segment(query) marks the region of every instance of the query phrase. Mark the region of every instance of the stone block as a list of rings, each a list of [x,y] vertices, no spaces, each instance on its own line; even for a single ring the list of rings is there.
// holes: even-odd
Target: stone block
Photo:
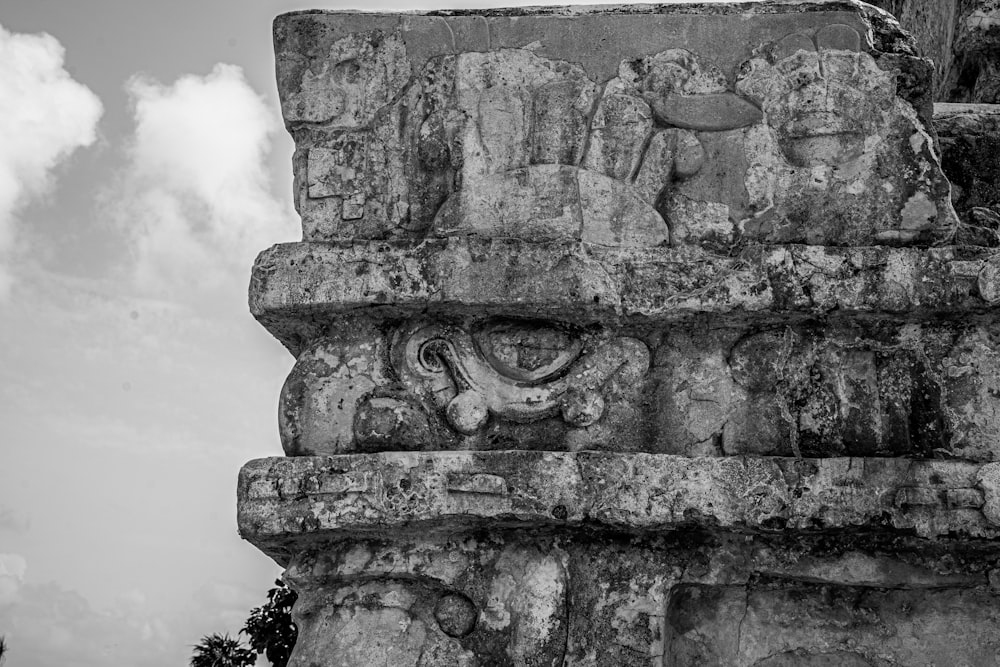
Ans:
[[[966,554],[954,548],[968,534],[996,535],[997,528],[974,509],[959,510],[944,502],[914,506],[893,502],[901,495],[942,498],[972,491],[978,480],[993,479],[992,467],[949,462],[918,464],[859,460],[796,461],[493,453],[278,459],[251,462],[241,474],[240,523],[243,535],[288,568],[285,577],[300,595],[293,613],[300,633],[292,664],[369,664],[373,656],[393,664],[532,664],[532,660],[597,666],[662,664],[909,664],[923,651],[937,665],[949,654],[972,664],[991,664],[997,605],[986,585],[1000,560],[996,545],[971,546]]]
[[[812,667],[887,667],[895,664],[918,665],[993,665],[1000,659],[1000,640],[997,636],[1000,607],[994,594],[983,591],[952,589],[921,591],[823,585],[767,579],[746,587],[680,586],[673,590],[667,613],[668,632],[666,664],[681,666]]]
[[[846,2],[829,5],[771,1],[752,5],[685,5],[519,10],[515,16],[501,12],[394,15],[298,12],[277,17],[274,30],[279,90],[285,122],[296,141],[297,200],[306,240],[421,238],[468,234],[533,241],[574,240],[603,245],[650,247],[670,241],[720,250],[737,243],[801,243],[823,245],[927,245],[948,238],[957,224],[934,147],[925,100],[931,84],[904,33],[874,9]],[[622,205],[635,183],[646,206]],[[642,232],[606,233],[609,226],[637,226]],[[602,212],[580,222],[580,209]]]
[[[241,535],[276,557],[295,540],[353,536],[446,534],[458,525],[470,531],[500,527],[618,530],[647,534],[694,527],[742,531],[853,531],[867,529],[912,533],[927,538],[960,537],[996,539],[1000,534],[992,485],[992,464],[864,458],[797,459],[791,458],[688,457],[632,453],[503,451],[431,453],[404,452],[259,460],[247,464],[241,472],[239,514]]]
[[[821,457],[856,456],[1000,460],[1000,412],[995,327],[926,325],[774,326],[751,330],[731,326],[710,332],[673,326],[665,332],[634,327],[580,327],[564,322],[542,323],[503,318],[477,318],[460,325],[419,318],[379,330],[361,321],[344,323],[302,351],[282,390],[279,413],[280,435],[287,455],[324,455],[373,451],[518,449],[632,451],[699,456],[764,455]]]
[[[622,249],[567,243],[543,243],[454,238],[428,241],[415,247],[405,243],[282,244],[265,251],[257,258],[250,286],[250,312],[295,354],[333,322],[347,314],[394,318],[444,314],[463,318],[489,315],[575,322],[582,325],[686,322],[705,317],[754,324],[839,315],[899,318],[937,318],[969,312],[992,312],[996,305],[988,281],[995,253],[985,248],[948,247],[925,251],[887,247],[837,248],[803,246],[754,247],[730,258],[690,248]]]

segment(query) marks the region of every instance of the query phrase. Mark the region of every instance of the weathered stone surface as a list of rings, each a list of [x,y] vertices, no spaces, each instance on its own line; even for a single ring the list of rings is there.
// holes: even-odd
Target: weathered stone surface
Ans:
[[[860,245],[879,243],[926,245],[948,237],[956,223],[931,136],[926,131],[929,82],[914,74],[921,67],[904,35],[883,16],[854,3],[765,3],[735,6],[691,5],[620,9],[521,10],[515,18],[495,12],[396,16],[305,12],[280,16],[274,25],[278,78],[286,123],[296,139],[297,200],[306,240],[418,238],[456,234],[541,241],[578,239],[601,244],[655,246],[667,240],[666,226],[679,230],[672,242],[718,248],[742,242]],[[663,132],[689,131],[677,160],[664,159]],[[650,208],[622,207],[623,193],[637,180]],[[623,224],[649,230],[638,234],[614,231]]]
[[[291,664],[305,666],[337,655],[337,664],[368,665],[373,656],[397,664],[751,665],[762,664],[888,664],[864,660],[892,659],[913,665],[912,656],[958,656],[971,664],[989,665],[997,649],[992,640],[975,641],[977,631],[992,638],[998,606],[985,584],[1000,558],[997,547],[966,540],[967,553],[954,550],[962,538],[1000,536],[995,506],[1000,475],[994,468],[957,462],[914,463],[901,460],[831,459],[690,458],[638,455],[456,452],[445,454],[397,454],[259,460],[248,464],[241,473],[240,532],[288,568],[286,577],[301,595],[295,610],[301,646]],[[913,539],[910,534],[939,537],[943,544]]]
[[[656,99],[651,100],[653,110],[659,121],[665,125],[699,131],[723,131],[757,124],[762,118],[760,109],[746,100],[728,92],[699,95],[685,95],[673,93],[667,93]]]
[[[279,399],[280,436],[287,457],[252,461],[240,473],[238,515],[241,534],[282,565],[299,596],[294,612],[300,635],[290,666],[362,665],[789,666],[994,665],[1000,660],[1000,409],[1000,218],[992,141],[1000,130],[991,107],[939,107],[932,128],[933,67],[886,13],[853,1],[771,0],[753,3],[462,11],[399,15],[299,11],[275,20],[275,41],[282,112],[295,141],[295,190],[306,241],[265,250],[254,265],[250,310],[297,358]],[[949,0],[923,16],[965,21],[966,51],[979,53],[973,94],[988,94],[993,0]],[[912,19],[919,0],[885,0]],[[955,45],[944,38],[926,48],[946,52]]]
[[[282,391],[279,421],[283,445],[288,455],[312,455],[408,449],[582,449],[605,448],[630,450],[647,441],[643,402],[651,356],[644,343],[633,338],[544,327],[515,321],[489,320],[468,328],[418,321],[399,326],[387,337],[364,327],[351,327],[342,334],[320,339],[300,356]]]
[[[853,314],[917,318],[962,313],[989,313],[995,303],[988,275],[994,253],[986,249],[951,247],[922,251],[881,246],[851,249],[793,246],[748,249],[736,257],[722,257],[692,249],[612,249],[568,243],[538,244],[513,241],[449,239],[412,246],[400,243],[280,244],[260,254],[255,265],[250,292],[250,310],[269,331],[296,353],[337,317],[352,314],[393,317],[448,313],[460,316],[500,315],[551,319],[581,323],[681,322],[705,316],[750,322],[784,321],[809,316]]]
[[[303,647],[290,664],[307,666],[331,653],[308,648],[320,645],[336,651],[337,664],[369,665],[371,657],[390,653],[396,664],[534,664],[528,653],[550,664],[605,666],[674,664],[663,657],[713,643],[731,616],[719,613],[718,600],[751,601],[763,634],[731,632],[728,643],[751,653],[773,643],[780,652],[783,623],[796,624],[788,637],[803,643],[841,637],[850,630],[830,619],[831,609],[869,631],[877,610],[887,629],[907,629],[914,620],[920,632],[896,634],[888,646],[894,651],[934,641],[936,624],[966,624],[955,636],[968,639],[975,628],[993,628],[992,599],[984,584],[997,556],[995,550],[977,548],[964,560],[942,549],[871,536],[803,537],[793,547],[770,535],[725,536],[708,533],[678,533],[670,540],[565,535],[558,537],[512,531],[498,531],[472,539],[405,538],[394,543],[361,539],[315,542],[288,561],[287,580],[301,592],[295,611]],[[815,592],[828,591],[828,601],[892,599],[900,605],[861,606],[858,611],[817,603]],[[857,549],[903,549],[905,558],[863,556]],[[809,655],[785,653],[767,657],[781,664],[801,664]],[[969,639],[955,654],[963,656],[989,645]],[[478,614],[470,633],[454,634],[455,627],[467,627],[465,612]],[[445,604],[459,608],[455,617],[439,613]],[[338,591],[337,595],[319,596],[318,590]],[[790,608],[788,597],[806,603]],[[851,653],[852,646],[840,646],[841,655]],[[863,579],[874,574],[876,586]],[[769,609],[785,613],[766,617]]]
[[[778,580],[755,583],[754,587],[680,586],[673,591],[668,609],[669,647],[665,663],[680,666],[708,665],[750,667],[867,667],[897,665],[995,665],[1000,658],[1000,639],[995,635],[1000,626],[1000,604],[993,593],[970,590],[909,591],[823,585]]]
[[[1000,527],[982,507],[996,496],[994,464],[851,458],[819,459],[718,457],[699,458],[644,454],[525,452],[386,453],[365,455],[263,459],[248,463],[241,472],[239,518],[242,535],[267,551],[301,536],[410,534],[421,535],[494,526],[554,526],[659,531],[695,526],[743,530],[821,530],[873,528],[911,532],[921,536],[1000,537]]]
[[[591,244],[613,247],[654,247],[668,244],[669,230],[660,215],[628,184],[591,171],[563,165],[536,165],[489,176],[482,180],[482,189],[478,191],[463,190],[447,198],[435,217],[430,233],[437,237],[470,236],[485,238],[515,238],[530,239],[534,242],[578,240]]]
[[[746,186],[753,215],[741,220],[744,236],[767,242],[798,242],[831,245],[861,245],[873,242],[904,243],[929,240],[954,226],[955,221],[947,197],[949,187],[936,168],[937,160],[931,137],[921,129],[912,106],[896,97],[893,77],[866,54],[843,49],[851,27],[830,25],[811,39],[801,39],[792,46],[783,41],[769,58],[757,57],[745,64],[735,90],[761,106],[768,126],[748,129],[748,167]],[[902,181],[893,183],[894,175],[903,175]]]
[[[1000,106],[988,105],[939,104],[935,106],[935,128],[940,138],[945,172],[952,184],[952,199],[962,221],[957,238],[962,241],[991,246],[1000,245],[1000,162],[996,159],[1000,151]]]
[[[959,4],[969,4],[967,0],[872,0],[871,4],[884,9],[898,19],[902,27],[914,36],[917,52],[934,63],[935,101],[948,101],[953,70],[955,66],[955,53],[956,49],[955,36],[956,21],[960,18]]]
[[[320,338],[301,354],[282,391],[279,419],[282,442],[288,455],[323,455],[375,451],[539,449],[553,451],[636,451],[693,456],[761,455],[825,457],[858,456],[1000,460],[1000,359],[995,342],[1000,336],[997,325],[876,324],[801,324],[740,328],[588,328],[487,317],[459,325],[417,319],[383,331],[352,322]]]
[[[914,35],[920,54],[932,60],[935,66],[935,100],[941,102],[972,103],[1000,103],[1000,70],[997,66],[997,58],[1000,52],[1000,4],[993,0],[872,0],[872,4],[887,10],[899,19],[902,27]]]
[[[300,635],[311,640],[297,651],[291,665],[329,664],[329,656],[336,656],[338,665],[471,665],[485,658],[512,664],[559,664],[566,640],[566,582],[564,556],[542,552],[538,547],[513,545],[503,549],[453,551],[451,563],[441,563],[440,553],[429,553],[435,572],[421,577],[347,579],[318,588],[313,587],[317,569],[328,563],[294,562],[286,577],[302,591],[294,611]],[[355,555],[363,557],[365,548],[360,545]]]

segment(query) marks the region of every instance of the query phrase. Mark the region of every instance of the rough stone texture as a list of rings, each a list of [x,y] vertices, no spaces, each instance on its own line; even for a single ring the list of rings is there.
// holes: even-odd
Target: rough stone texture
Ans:
[[[960,0],[957,14],[954,42],[955,62],[948,80],[951,88],[946,101],[955,102],[1000,104],[1000,14],[1000,4],[995,0]]]
[[[244,536],[270,552],[300,533],[316,537],[379,534],[386,530],[418,536],[495,525],[560,526],[651,531],[707,526],[724,529],[821,531],[872,528],[910,532],[923,537],[956,536],[997,538],[1000,530],[991,508],[1000,498],[996,464],[937,461],[918,462],[894,458],[842,458],[826,459],[731,457],[697,458],[641,454],[527,452],[390,453],[331,457],[268,458],[246,464],[241,474],[240,528]]]
[[[511,449],[635,451],[689,455],[904,456],[918,458],[959,458],[975,461],[1000,461],[1000,329],[991,324],[846,323],[761,325],[752,329],[698,325],[682,329],[548,328],[518,320],[490,319],[446,326],[419,320],[383,333],[349,323],[319,339],[300,354],[282,392],[279,420],[283,445],[288,455],[320,455],[399,450],[492,450]]]
[[[288,568],[285,576],[304,594],[294,611],[303,637],[316,638],[297,651],[292,664],[370,664],[376,658],[392,664],[743,665],[996,664],[998,598],[988,584],[1000,556],[995,542],[972,538],[995,537],[1000,530],[982,507],[996,502],[996,467],[943,462],[914,465],[902,460],[714,459],[593,454],[514,453],[456,454],[389,454],[325,458],[268,459],[252,462],[242,471],[240,524],[243,535]]]
[[[952,73],[956,66],[956,52],[961,48],[955,41],[956,28],[962,12],[958,7],[972,4],[980,0],[874,0],[870,3],[887,11],[898,19],[903,28],[913,34],[919,54],[929,59],[934,63],[935,82],[935,101],[949,101],[950,90],[953,85]]]
[[[744,587],[680,586],[673,591],[668,609],[668,631],[673,637],[666,659],[671,665],[719,665],[767,667],[859,667],[920,664],[986,666],[1000,661],[1000,641],[997,637],[998,609],[994,594],[972,590],[910,591],[771,580]],[[943,621],[941,610],[951,611]]]
[[[719,249],[750,242],[861,245],[877,242],[926,245],[950,236],[956,223],[928,125],[930,91],[925,66],[897,27],[853,3],[771,2],[751,7],[661,6],[655,8],[535,10],[518,17],[496,12],[397,16],[302,12],[279,16],[275,23],[278,82],[286,122],[295,139],[296,199],[306,240],[421,238],[457,236],[580,241],[609,246],[693,245]],[[589,35],[603,35],[597,48]]]
[[[675,323],[710,318],[726,322],[767,323],[847,315],[918,319],[965,313],[989,316],[997,304],[997,257],[994,250],[956,245],[924,251],[877,246],[852,249],[807,246],[753,247],[731,258],[691,249],[613,250],[570,243],[536,244],[503,240],[484,241],[451,239],[413,245],[383,242],[280,244],[258,256],[251,284],[250,307],[257,319],[295,354],[330,328],[337,319],[350,314],[390,319],[428,314],[463,318],[496,316],[539,318],[584,324]]]
[[[943,102],[985,103],[1000,104],[1000,8],[1000,4],[995,0],[873,0],[872,4],[886,10],[898,18],[903,28],[915,35],[919,53],[934,62],[936,75],[935,100]]]
[[[280,395],[279,432],[286,457],[250,461],[239,475],[240,534],[282,565],[299,598],[293,611],[300,633],[290,667],[393,665],[862,667],[1000,665],[1000,176],[996,169],[1000,116],[989,106],[934,105],[934,66],[946,81],[994,46],[991,0],[885,0],[923,40],[923,54],[951,54],[932,65],[886,12],[852,1],[782,0],[756,3],[457,11],[396,15],[301,11],[275,20],[278,83],[285,123],[295,141],[295,192],[305,240],[265,250],[255,262],[250,291],[251,313],[297,357]],[[989,89],[988,63],[976,69],[975,96]]]
[[[1000,245],[1000,162],[997,158],[1000,153],[1000,105],[938,104],[935,108],[935,127],[940,138],[944,170],[952,184],[952,199],[961,220],[957,240],[992,246]]]

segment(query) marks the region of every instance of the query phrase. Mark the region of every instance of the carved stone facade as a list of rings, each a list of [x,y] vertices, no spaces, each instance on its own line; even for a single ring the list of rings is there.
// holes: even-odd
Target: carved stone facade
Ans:
[[[983,173],[972,168],[953,201],[933,124],[932,68],[889,15],[862,3],[774,0],[758,3],[493,10],[396,15],[303,11],[277,17],[274,34],[282,112],[295,142],[295,186],[304,239],[262,252],[254,266],[250,310],[297,358],[279,398],[280,434],[286,457],[249,462],[239,476],[240,533],[282,565],[300,600],[293,611],[301,633],[290,665],[494,665],[859,666],[1000,664],[1000,268],[994,225],[982,221]]]

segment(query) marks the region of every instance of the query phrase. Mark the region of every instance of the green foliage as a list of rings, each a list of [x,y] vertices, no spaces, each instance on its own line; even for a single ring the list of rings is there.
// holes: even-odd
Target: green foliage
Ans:
[[[0,665],[4,662],[7,651],[7,645],[4,637],[0,637]]]
[[[215,634],[204,636],[194,648],[194,653],[190,662],[190,667],[249,667],[255,664],[256,656],[253,651],[242,646],[239,640],[225,635]]]
[[[291,618],[291,609],[298,595],[280,580],[275,580],[275,587],[268,590],[268,601],[264,605],[253,609],[241,632],[247,636],[252,649],[259,654],[263,653],[273,667],[286,667],[297,638],[297,629]]]

